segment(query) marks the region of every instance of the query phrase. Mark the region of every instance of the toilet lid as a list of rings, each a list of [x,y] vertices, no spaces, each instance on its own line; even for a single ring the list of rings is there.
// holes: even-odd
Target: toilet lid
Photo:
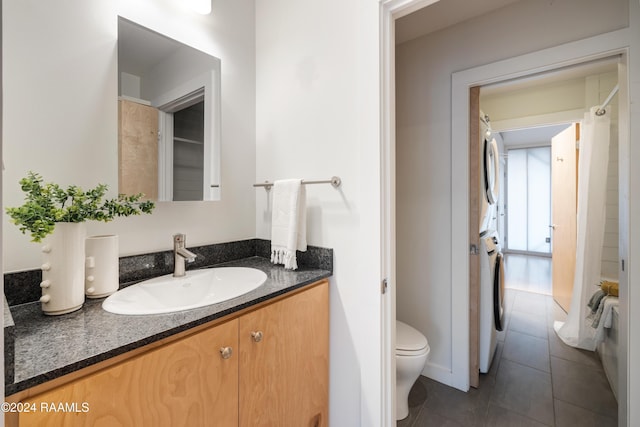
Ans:
[[[396,349],[406,351],[419,351],[425,349],[428,345],[427,339],[418,331],[412,327],[400,321],[396,321]]]

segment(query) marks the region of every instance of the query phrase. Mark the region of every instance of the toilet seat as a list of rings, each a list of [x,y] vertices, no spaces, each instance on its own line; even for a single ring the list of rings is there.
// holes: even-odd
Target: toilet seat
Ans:
[[[396,321],[396,356],[421,356],[430,351],[427,338],[414,328],[400,321]]]

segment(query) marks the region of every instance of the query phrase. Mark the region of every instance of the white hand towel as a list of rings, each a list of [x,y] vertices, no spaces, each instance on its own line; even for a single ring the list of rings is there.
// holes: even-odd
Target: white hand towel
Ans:
[[[284,264],[285,269],[297,270],[296,249],[303,252],[307,250],[306,236],[306,197],[305,186],[301,184],[302,179],[291,179],[289,180],[278,180],[274,182],[272,209],[271,261],[275,264]]]

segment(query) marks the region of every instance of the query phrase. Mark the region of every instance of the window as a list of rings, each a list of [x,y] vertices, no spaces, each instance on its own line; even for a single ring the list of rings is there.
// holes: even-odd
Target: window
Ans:
[[[506,245],[508,250],[550,254],[551,250],[549,226],[551,222],[551,150],[549,146],[542,147],[513,149],[508,150],[507,171],[507,234]]]

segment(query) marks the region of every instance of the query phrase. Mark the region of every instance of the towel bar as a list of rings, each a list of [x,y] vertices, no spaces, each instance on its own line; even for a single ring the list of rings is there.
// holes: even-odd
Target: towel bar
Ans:
[[[334,176],[327,180],[302,180],[301,184],[321,184],[330,183],[334,188],[338,188],[341,184],[341,180],[338,176]],[[252,185],[255,187],[264,187],[268,192],[274,184],[268,181],[263,182],[265,183],[257,183]]]

